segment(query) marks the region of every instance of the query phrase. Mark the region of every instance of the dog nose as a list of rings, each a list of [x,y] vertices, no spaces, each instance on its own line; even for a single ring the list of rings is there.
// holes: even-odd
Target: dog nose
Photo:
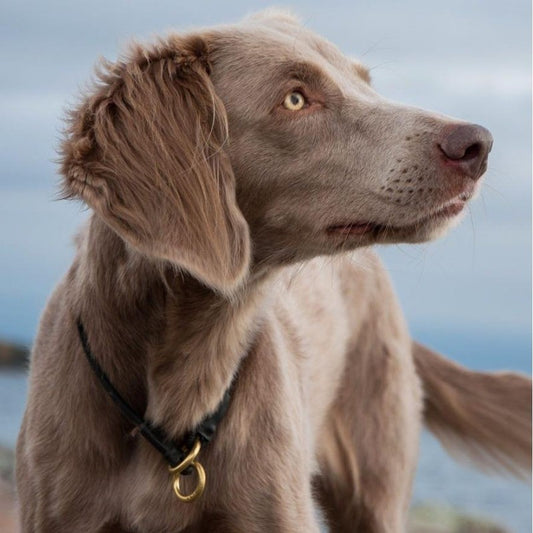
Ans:
[[[446,158],[447,162],[452,164],[459,168],[469,177],[475,180],[479,178],[485,170],[489,152],[491,151],[493,143],[493,138],[490,132],[485,128],[481,126],[472,124],[463,124],[455,127],[447,133],[439,145],[439,147]]]

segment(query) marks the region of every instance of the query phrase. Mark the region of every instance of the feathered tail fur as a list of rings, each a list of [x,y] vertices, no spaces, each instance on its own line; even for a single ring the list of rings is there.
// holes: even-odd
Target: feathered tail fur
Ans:
[[[532,382],[527,376],[509,372],[488,373],[472,371],[444,358],[431,350],[415,342],[412,346],[416,367],[422,381],[425,395],[424,414],[425,423],[450,452],[466,455],[482,468],[500,471],[505,470],[519,477],[531,476],[532,426],[531,422]]]

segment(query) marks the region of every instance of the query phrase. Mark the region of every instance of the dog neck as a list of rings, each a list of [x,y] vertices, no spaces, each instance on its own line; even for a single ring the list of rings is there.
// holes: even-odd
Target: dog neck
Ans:
[[[171,438],[178,438],[196,425],[209,413],[215,410],[232,381],[260,326],[267,291],[273,276],[264,273],[250,281],[229,298],[214,292],[190,276],[171,267],[156,264],[132,250],[98,218],[93,217],[86,234],[80,241],[81,253],[86,256],[78,263],[88,265],[82,273],[85,296],[81,300],[81,314],[89,332],[94,351],[116,385],[126,397],[136,404],[149,420],[163,428]],[[128,389],[138,392],[144,382],[144,401],[134,398]],[[131,348],[128,352],[120,347],[125,345]]]
[[[214,411],[234,378],[242,359],[247,353],[260,324],[259,304],[264,298],[265,281],[246,286],[230,300],[206,288],[190,277],[175,276],[170,294],[167,300],[165,312],[167,324],[160,348],[155,351],[150,363],[148,417],[163,426],[172,435],[178,435],[188,428],[195,425],[208,413]],[[176,412],[180,412],[180,418],[175,417]]]

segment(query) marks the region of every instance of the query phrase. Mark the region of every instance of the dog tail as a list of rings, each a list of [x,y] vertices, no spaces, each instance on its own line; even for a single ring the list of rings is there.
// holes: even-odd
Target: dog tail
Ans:
[[[531,419],[532,385],[531,378],[512,372],[487,373],[471,371],[414,342],[413,351],[416,368],[421,379],[425,396],[424,409],[424,422],[452,455],[466,456],[480,468],[495,471],[507,471],[518,477],[527,478],[531,475],[532,427]]]

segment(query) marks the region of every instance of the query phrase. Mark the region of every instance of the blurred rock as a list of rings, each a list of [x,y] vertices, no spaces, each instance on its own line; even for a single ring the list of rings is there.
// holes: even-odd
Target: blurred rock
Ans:
[[[0,532],[5,533],[15,533],[19,531],[17,516],[14,488],[14,451],[0,446]]]
[[[0,341],[0,368],[9,367],[25,367],[29,359],[29,350],[26,346]]]
[[[418,505],[412,508],[408,528],[409,533],[511,533],[508,529],[483,518],[468,516],[462,514],[450,508],[431,505]]]
[[[3,533],[17,533],[19,530],[15,498],[12,486],[8,484],[4,481],[0,479],[0,531]]]

